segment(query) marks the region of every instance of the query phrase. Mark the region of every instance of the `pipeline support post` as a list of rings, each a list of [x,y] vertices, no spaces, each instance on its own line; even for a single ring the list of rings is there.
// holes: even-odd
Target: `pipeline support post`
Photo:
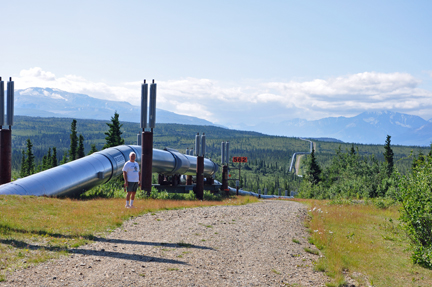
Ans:
[[[228,166],[224,165],[223,164],[222,171],[222,184],[221,188],[223,191],[227,191],[228,189]]]
[[[2,81],[0,76],[0,167],[0,184],[3,184],[11,182],[11,172],[12,150],[12,144],[11,131],[13,123],[14,115],[14,83],[11,77],[7,83],[7,104],[6,123],[9,127],[9,129],[3,129],[4,121],[4,81]]]
[[[142,170],[141,175],[142,179],[141,180],[141,190],[146,191],[148,197],[150,196],[152,184],[152,171],[153,149],[153,132],[149,132],[143,131],[141,140],[142,144],[142,149],[141,166]]]
[[[187,175],[186,181],[186,185],[192,185],[193,184],[193,180],[192,175]]]
[[[203,200],[204,186],[204,156],[198,156],[197,159],[197,168],[195,192],[197,198],[201,200]]]
[[[11,146],[11,130],[9,129],[4,129],[2,128],[0,132],[1,151],[0,152],[1,163],[0,176],[0,184],[3,184],[11,182],[11,162],[12,158],[11,157],[12,153]]]

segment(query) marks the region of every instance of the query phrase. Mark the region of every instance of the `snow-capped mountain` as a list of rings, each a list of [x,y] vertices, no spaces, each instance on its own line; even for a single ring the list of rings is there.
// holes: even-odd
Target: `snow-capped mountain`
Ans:
[[[140,107],[132,105],[126,102],[113,101],[97,99],[84,94],[71,93],[56,89],[46,88],[30,88],[22,90],[15,90],[15,115],[49,117],[64,117],[88,119],[110,120],[116,110],[119,113],[121,121],[135,122],[140,122]],[[181,115],[161,109],[157,109],[157,114],[156,118],[158,123],[174,123],[200,125],[212,125],[214,124],[203,119]]]
[[[378,112],[365,112],[353,117],[331,117],[310,121],[302,119],[295,119],[275,124],[264,123],[254,126],[244,126],[240,128],[251,130],[268,134],[290,136],[309,137],[313,138],[324,137],[334,138],[347,142],[371,144],[384,144],[387,135],[392,136],[392,144],[427,146],[432,142],[432,122],[424,120],[420,117],[396,112],[386,111]]]

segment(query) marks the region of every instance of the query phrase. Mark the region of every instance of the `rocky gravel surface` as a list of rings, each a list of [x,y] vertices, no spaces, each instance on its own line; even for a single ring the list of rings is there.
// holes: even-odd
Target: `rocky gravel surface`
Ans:
[[[134,218],[124,223],[122,227],[102,237],[97,237],[94,243],[74,249],[69,256],[43,263],[8,275],[6,282],[0,282],[0,286],[324,286],[328,280],[323,273],[313,271],[313,265],[320,256],[307,253],[303,248],[317,249],[307,242],[308,235],[303,224],[306,214],[305,206],[295,202],[270,200],[241,206],[221,206],[163,211]],[[300,243],[296,243],[292,240],[297,239]]]

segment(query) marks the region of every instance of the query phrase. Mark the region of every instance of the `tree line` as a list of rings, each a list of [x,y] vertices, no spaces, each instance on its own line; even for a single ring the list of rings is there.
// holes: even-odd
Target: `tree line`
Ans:
[[[84,137],[81,133],[78,137],[77,126],[77,120],[73,119],[71,124],[69,137],[70,139],[70,145],[68,150],[64,152],[62,159],[58,161],[57,151],[57,147],[49,147],[47,154],[43,155],[42,160],[37,166],[33,152],[33,145],[29,137],[26,141],[26,150],[22,150],[21,155],[22,153],[21,161],[20,176],[23,177],[45,170],[49,169],[68,162],[81,158],[85,156],[84,141]],[[111,119],[111,123],[105,123],[109,128],[107,132],[105,132],[106,137],[105,138],[106,142],[102,149],[124,144],[124,140],[121,136],[122,134],[121,129],[122,125],[119,120],[119,115],[116,111],[114,115]],[[95,144],[91,144],[91,148],[87,155],[91,154],[98,151]]]

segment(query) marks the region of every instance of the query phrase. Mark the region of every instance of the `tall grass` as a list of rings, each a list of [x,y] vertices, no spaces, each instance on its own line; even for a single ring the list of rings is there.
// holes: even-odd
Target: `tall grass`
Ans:
[[[236,205],[259,201],[253,197],[236,197],[215,201],[182,200],[138,199],[134,202],[136,209],[126,209],[124,199],[117,198],[109,199],[75,200],[28,196],[0,196],[0,281],[4,280],[5,272],[49,259],[67,253],[69,248],[73,248],[91,242],[94,238],[121,226],[124,221],[132,217],[161,210],[220,205]]]
[[[343,286],[347,274],[355,278],[362,284],[368,283],[374,286],[432,286],[432,272],[417,265],[413,265],[410,260],[409,241],[400,227],[398,222],[399,214],[399,206],[379,201],[351,201],[335,202],[315,200],[299,200],[308,204],[311,218],[308,224],[311,235],[311,240],[325,255],[316,266],[316,270],[324,271],[334,280],[329,286]]]

